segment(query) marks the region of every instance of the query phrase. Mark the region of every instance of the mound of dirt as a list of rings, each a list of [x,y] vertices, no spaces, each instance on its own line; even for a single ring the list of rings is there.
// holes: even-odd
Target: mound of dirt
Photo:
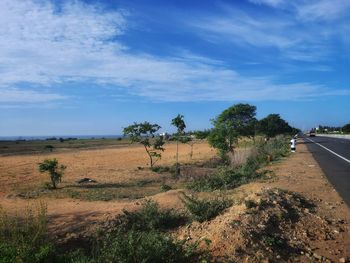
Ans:
[[[212,243],[209,248],[213,256],[219,261],[226,262],[230,261],[237,262],[312,262],[317,261],[330,262],[330,260],[316,253],[309,247],[312,240],[327,240],[334,239],[336,234],[342,231],[346,231],[343,225],[347,222],[329,222],[316,214],[317,208],[313,202],[298,194],[280,189],[265,189],[260,193],[255,194],[244,200],[243,204],[233,206],[224,214],[219,216],[213,220],[201,224],[196,222],[178,231],[180,238],[188,240],[210,239]]]

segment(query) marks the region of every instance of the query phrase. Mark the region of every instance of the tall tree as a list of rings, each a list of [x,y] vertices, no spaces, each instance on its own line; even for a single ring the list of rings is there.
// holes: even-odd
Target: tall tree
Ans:
[[[185,139],[181,138],[183,137],[185,133],[184,131],[186,127],[186,126],[183,115],[178,114],[173,120],[172,118],[171,124],[177,128],[177,132],[175,133],[176,143],[177,141],[176,148],[176,175],[179,175],[179,165],[178,156],[179,142],[185,142]]]
[[[149,158],[151,168],[161,157],[161,152],[164,151],[163,144],[164,146],[163,136],[156,136],[156,132],[161,128],[158,124],[152,124],[146,121],[142,123],[135,123],[123,129],[124,136],[129,137],[132,143],[139,143],[143,145],[147,154]]]
[[[262,119],[258,122],[258,130],[259,132],[264,134],[270,138],[280,134],[290,133],[294,130],[293,129],[285,120],[281,118],[279,114],[271,114],[266,117]]]
[[[248,104],[236,104],[223,111],[222,113],[213,120],[214,127],[208,137],[208,141],[211,146],[218,149],[221,156],[225,157],[228,152],[234,154],[234,150],[240,136],[253,136],[255,133],[255,125],[256,121],[255,117],[256,113],[256,107]]]

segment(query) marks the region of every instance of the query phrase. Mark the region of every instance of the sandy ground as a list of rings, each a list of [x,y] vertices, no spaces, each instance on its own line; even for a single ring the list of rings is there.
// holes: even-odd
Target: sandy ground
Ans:
[[[158,175],[147,170],[139,170],[138,167],[146,167],[149,161],[144,148],[138,145],[129,146],[129,147],[110,149],[86,150],[45,154],[16,156],[0,157],[0,197],[18,187],[23,187],[41,184],[48,181],[48,175],[39,173],[37,164],[47,158],[57,158],[59,163],[67,166],[62,182],[64,184],[73,183],[77,180],[86,177],[94,179],[101,183],[120,183],[140,179],[151,178]],[[180,144],[179,149],[179,161],[184,163],[188,162],[199,161],[209,158],[215,154],[215,150],[209,147],[208,143],[196,143],[193,148],[193,157],[191,161],[190,156],[190,146],[186,144]],[[175,163],[176,145],[175,143],[165,145],[166,150],[162,154],[162,158],[155,165],[171,165]]]
[[[99,220],[104,220],[109,216],[118,214],[124,209],[131,210],[137,208],[136,201],[95,201],[93,202],[67,198],[63,199],[41,198],[40,199],[28,200],[17,198],[7,198],[8,193],[10,193],[17,187],[21,188],[26,187],[40,185],[48,181],[48,175],[39,173],[37,169],[37,163],[47,158],[57,158],[59,162],[67,166],[62,184],[68,184],[85,177],[93,178],[99,182],[120,183],[134,180],[158,178],[160,174],[154,173],[147,169],[139,170],[138,167],[146,167],[148,164],[148,158],[143,147],[135,145],[129,147],[110,149],[86,150],[35,155],[29,155],[0,157],[0,204],[6,211],[20,213],[26,208],[36,206],[41,202],[46,203],[48,210],[48,215],[55,223],[49,225],[54,226],[52,230],[62,232],[72,232],[87,224],[93,223]],[[193,156],[191,161],[190,156],[190,146],[185,144],[179,145],[179,160],[183,163],[193,162],[206,160],[215,155],[215,151],[206,143],[196,143],[193,148]],[[162,154],[162,159],[157,162],[157,165],[170,165],[174,164],[176,156],[176,144],[166,144],[166,149]],[[178,202],[176,191],[171,191],[166,194],[167,198],[163,198],[164,194],[159,194],[158,198],[163,199],[163,206],[176,206]]]

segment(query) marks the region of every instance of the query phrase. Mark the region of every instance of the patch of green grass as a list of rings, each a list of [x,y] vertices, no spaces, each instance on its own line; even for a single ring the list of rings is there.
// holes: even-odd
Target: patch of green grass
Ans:
[[[86,250],[76,249],[70,251],[66,251],[57,248],[55,244],[49,240],[48,236],[47,227],[46,206],[42,204],[35,210],[29,209],[25,216],[10,216],[0,208],[0,263],[15,263],[19,262],[26,263],[93,263],[126,262],[134,263],[141,262],[147,263],[162,262],[180,263],[185,262],[198,262],[209,259],[208,254],[201,252],[198,248],[200,242],[195,242],[190,244],[176,239],[158,230],[169,227],[179,219],[178,214],[172,210],[160,210],[157,204],[151,201],[147,201],[139,212],[124,213],[130,225],[128,227],[122,226],[118,226],[112,231],[108,233],[102,232],[99,236],[94,239],[93,245]]]
[[[187,209],[191,214],[194,219],[200,222],[203,222],[211,219],[215,217],[219,214],[224,210],[232,205],[232,201],[223,198],[219,199],[212,199],[214,200],[204,199],[200,200],[199,198],[188,196],[190,195],[183,194],[181,198],[181,200],[184,204]]]
[[[55,190],[51,189],[44,185],[42,185],[19,187],[14,188],[13,195],[14,196],[26,199],[33,199],[41,197],[60,198],[71,198],[90,201],[106,201],[122,199],[138,199],[157,194],[161,192],[169,190],[167,187],[175,188],[181,186],[180,182],[175,182],[169,186],[165,186],[161,179],[157,180],[147,179],[128,183],[100,183],[96,184],[66,185]]]
[[[0,206],[0,263],[21,262],[27,263],[46,262],[53,262],[55,255],[54,246],[49,241],[47,231],[46,206],[42,203],[36,207],[32,208],[27,208],[27,211],[21,216],[17,215],[13,216],[8,215]]]

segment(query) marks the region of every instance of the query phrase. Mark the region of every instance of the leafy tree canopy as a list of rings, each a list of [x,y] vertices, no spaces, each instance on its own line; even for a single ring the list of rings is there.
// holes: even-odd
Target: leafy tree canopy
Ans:
[[[55,159],[46,159],[41,163],[38,164],[39,171],[42,173],[44,172],[48,172],[49,173],[53,188],[56,189],[58,183],[61,182],[61,179],[66,168],[67,167],[63,165],[59,165],[58,160],[54,158]]]
[[[179,114],[173,119],[172,118],[171,124],[177,128],[177,135],[180,135],[184,133],[184,129],[186,128],[186,125],[184,121],[184,116]]]
[[[161,158],[161,151],[164,151],[163,145],[164,145],[163,137],[155,137],[156,133],[161,127],[157,124],[152,124],[146,121],[142,123],[135,123],[123,129],[124,136],[130,137],[131,142],[137,142],[143,145],[145,149],[150,160],[150,166],[152,167],[157,160]]]
[[[239,136],[250,136],[254,135],[254,128],[256,121],[255,117],[256,113],[256,107],[248,104],[236,104],[225,110],[215,119],[213,121],[214,127],[211,132],[208,138],[209,143],[212,147],[217,148],[222,156],[229,152],[233,153],[236,142],[237,143]]]
[[[279,134],[292,133],[293,129],[285,120],[281,118],[279,114],[271,114],[269,115],[258,122],[258,131],[268,136],[269,137],[273,137]]]

